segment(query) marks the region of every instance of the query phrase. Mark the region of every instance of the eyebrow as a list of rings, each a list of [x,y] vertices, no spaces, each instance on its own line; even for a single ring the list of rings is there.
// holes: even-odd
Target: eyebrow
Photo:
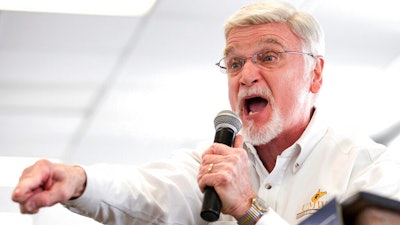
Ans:
[[[273,44],[271,45],[276,45],[282,48],[284,48],[282,43],[277,40],[278,39],[270,38],[264,38],[266,39],[262,39],[258,41],[257,42],[257,46],[263,46]],[[229,46],[225,48],[224,52],[224,56],[226,56],[234,52],[235,48],[234,46]]]
[[[227,46],[229,47],[225,48],[224,52],[224,56],[226,56],[230,54],[230,53],[234,51],[234,47],[232,46]]]
[[[283,48],[283,44],[279,41],[277,39],[271,38],[265,38],[267,39],[262,39],[256,43],[260,46],[262,46],[267,44],[271,44],[278,45]]]

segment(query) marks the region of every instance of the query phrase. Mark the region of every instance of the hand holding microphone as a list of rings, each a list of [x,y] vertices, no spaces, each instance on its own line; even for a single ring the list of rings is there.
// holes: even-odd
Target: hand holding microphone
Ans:
[[[214,143],[220,143],[226,145],[225,147],[221,146],[214,146],[205,151],[203,155],[203,167],[205,172],[209,175],[214,175],[214,178],[218,178],[215,176],[221,176],[221,174],[213,173],[214,170],[217,170],[216,166],[224,165],[228,168],[234,168],[237,164],[244,165],[245,169],[243,171],[232,173],[231,172],[227,173],[230,177],[225,178],[230,182],[222,182],[221,186],[224,187],[220,189],[224,192],[224,197],[230,193],[232,194],[230,201],[227,205],[232,204],[232,199],[239,199],[244,196],[252,193],[250,182],[247,182],[250,178],[247,165],[247,153],[241,150],[235,151],[231,149],[226,150],[226,146],[232,147],[236,136],[242,125],[238,116],[230,110],[224,110],[217,115],[214,121],[216,131],[214,141]],[[202,208],[200,215],[205,220],[211,222],[218,220],[222,206],[221,198],[220,197],[212,186],[207,185],[204,189],[204,196]],[[209,176],[206,179],[204,175],[199,178],[199,186],[207,179],[213,179]],[[229,157],[229,154],[241,154],[241,157]],[[237,158],[243,159],[240,163],[231,160]],[[242,174],[246,180],[242,182]],[[239,186],[243,183],[247,183],[242,187]],[[224,164],[221,164],[221,159]],[[223,178],[218,180],[225,180]]]

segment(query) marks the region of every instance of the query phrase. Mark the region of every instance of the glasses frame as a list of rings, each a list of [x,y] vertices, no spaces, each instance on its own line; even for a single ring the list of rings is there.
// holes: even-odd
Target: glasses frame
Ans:
[[[252,55],[249,57],[235,57],[233,58],[239,59],[242,64],[241,68],[237,71],[229,73],[228,71],[227,73],[227,67],[221,65],[221,61],[222,62],[228,57],[224,57],[218,61],[215,65],[219,67],[221,72],[227,74],[236,74],[242,71],[244,66],[248,59],[251,59],[252,63],[255,64],[256,64],[257,60],[257,56],[261,53],[268,52],[273,52],[277,53],[277,62],[275,63],[278,63],[280,59],[280,54],[284,53],[293,54],[298,54],[307,55],[313,58],[315,58],[315,55],[311,53],[307,52],[305,52],[290,50],[277,51],[273,50],[264,50],[257,52]]]

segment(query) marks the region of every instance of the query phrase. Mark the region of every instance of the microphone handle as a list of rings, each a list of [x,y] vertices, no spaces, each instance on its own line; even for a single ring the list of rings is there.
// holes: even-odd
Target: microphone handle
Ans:
[[[218,220],[220,215],[221,207],[222,204],[220,199],[218,195],[213,187],[207,186],[205,189],[202,210],[200,214],[203,219],[209,222],[213,222]]]
[[[207,186],[205,189],[203,202],[202,209],[200,214],[203,219],[209,222],[213,222],[219,219],[222,204],[220,199],[214,188],[212,187]],[[235,136],[235,132],[231,129],[227,127],[224,127],[217,129],[214,140],[214,143],[221,143],[231,147],[233,146],[233,144]]]

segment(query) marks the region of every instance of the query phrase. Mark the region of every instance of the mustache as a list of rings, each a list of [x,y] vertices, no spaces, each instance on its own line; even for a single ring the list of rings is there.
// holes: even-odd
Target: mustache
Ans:
[[[245,102],[244,100],[250,96],[258,96],[264,98],[268,101],[269,104],[273,104],[274,100],[272,96],[272,93],[270,89],[269,88],[261,87],[254,87],[256,88],[246,89],[240,89],[238,93],[238,104],[236,113],[237,112],[241,112],[243,108],[244,106],[245,108]]]
[[[256,88],[246,89],[240,89],[238,93],[238,99],[240,100],[244,100],[242,99],[252,95],[257,96],[265,97],[266,98],[270,98],[272,97],[272,93],[271,93],[270,89],[261,87],[254,87]]]

